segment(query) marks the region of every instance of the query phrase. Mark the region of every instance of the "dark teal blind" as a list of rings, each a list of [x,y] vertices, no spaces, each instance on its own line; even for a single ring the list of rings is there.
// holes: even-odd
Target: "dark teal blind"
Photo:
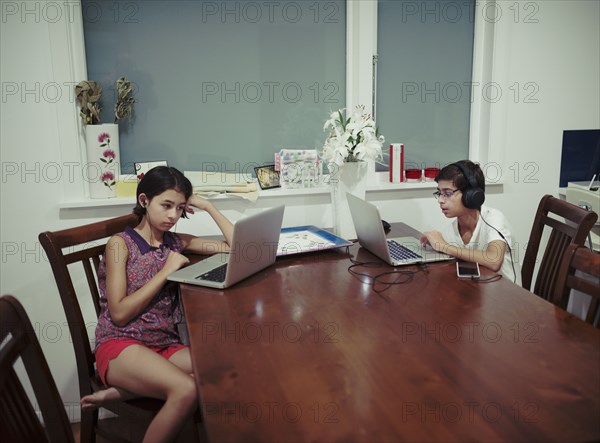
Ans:
[[[439,164],[443,165],[461,159],[468,158],[469,146],[470,108],[472,92],[481,94],[483,85],[471,85],[475,10],[475,0],[456,1],[429,0],[416,2],[398,1],[378,1],[378,74],[376,118],[380,131],[386,138],[386,145],[393,143],[405,143],[405,161],[412,167],[422,168]]]
[[[88,79],[98,81],[104,88],[102,121],[111,123],[114,117],[115,80],[124,75],[135,85],[135,118],[131,125],[120,125],[120,147],[124,173],[132,172],[132,162],[163,160],[182,170],[220,170],[232,172],[253,172],[254,165],[272,163],[274,153],[282,149],[313,149],[322,146],[324,139],[323,125],[330,111],[345,106],[345,50],[346,14],[344,1],[292,1],[270,2],[236,1],[114,1],[82,0]]]

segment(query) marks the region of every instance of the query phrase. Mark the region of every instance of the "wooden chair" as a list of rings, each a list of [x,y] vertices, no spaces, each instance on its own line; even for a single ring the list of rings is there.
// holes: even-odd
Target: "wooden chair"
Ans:
[[[527,246],[522,268],[522,285],[526,290],[531,290],[532,279],[545,227],[550,228],[551,232],[541,260],[533,292],[546,300],[552,300],[556,286],[556,280],[565,251],[569,244],[574,244],[580,246],[584,244],[589,233],[598,217],[596,213],[588,211],[580,207],[546,194],[541,200],[538,207]],[[563,217],[565,221],[560,220],[555,217]]]
[[[127,226],[134,227],[139,223],[134,213],[100,222],[55,232],[44,232],[39,235],[39,239],[48,257],[56,282],[68,323],[75,353],[80,393],[80,398],[104,388],[95,368],[95,358],[90,343],[95,338],[89,336],[78,298],[68,266],[77,262],[82,263],[97,318],[100,312],[99,295],[96,275],[105,247],[105,239],[124,230]],[[140,398],[104,406],[109,410],[126,420],[126,428],[130,433],[130,440],[136,440],[142,436],[147,426],[164,402],[156,399]],[[109,421],[98,421],[98,410],[81,410],[81,442],[94,442],[97,434],[112,441],[128,441],[122,426],[108,426]]]
[[[0,435],[3,442],[10,443],[33,442],[69,443],[74,441],[70,424],[57,388],[29,318],[19,301],[10,295],[0,297]],[[14,369],[14,364],[20,357],[22,361],[44,421],[45,429],[42,425]]]
[[[571,290],[574,289],[590,295],[591,299],[585,321],[593,325],[598,315],[600,308],[600,254],[584,247],[579,247],[576,245],[569,245],[566,250],[557,279],[555,292],[552,302],[558,306],[566,310],[569,301]],[[578,270],[593,277],[592,279],[577,273]],[[600,321],[596,323],[596,327],[600,329]]]

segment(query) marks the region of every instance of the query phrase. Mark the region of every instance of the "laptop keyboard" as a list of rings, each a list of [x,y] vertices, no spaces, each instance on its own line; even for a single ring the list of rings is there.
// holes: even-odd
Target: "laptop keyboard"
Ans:
[[[197,280],[204,280],[218,282],[223,283],[225,279],[227,268],[227,263],[222,265],[195,278]]]
[[[417,254],[393,240],[388,240],[387,242],[392,259],[396,261],[401,261],[417,259],[423,258]]]

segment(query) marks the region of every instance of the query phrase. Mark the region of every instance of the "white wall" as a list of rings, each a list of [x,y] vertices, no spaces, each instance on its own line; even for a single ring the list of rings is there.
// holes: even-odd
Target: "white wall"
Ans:
[[[491,105],[490,148],[489,161],[501,164],[504,184],[504,193],[493,198],[492,203],[503,210],[512,223],[519,242],[522,260],[535,209],[540,198],[545,194],[558,195],[562,134],[564,129],[596,129],[600,127],[600,1],[542,1],[544,2],[521,2],[519,21],[515,22],[515,15],[509,7],[514,2],[499,2],[504,6],[502,18],[495,26],[493,66],[493,80],[502,86],[503,96],[499,102]],[[518,101],[510,87],[519,83]],[[537,19],[538,23],[527,23],[525,16],[534,13],[529,20]],[[537,98],[537,103],[528,103],[527,95],[536,91],[529,101]],[[524,5],[535,5],[536,9],[525,9]]]
[[[8,18],[5,14],[7,3],[3,1],[0,42],[2,99],[0,116],[1,158],[1,218],[0,231],[2,254],[0,269],[0,294],[14,294],[23,304],[39,334],[43,349],[71,418],[77,418],[73,415],[78,394],[73,356],[64,317],[47,261],[37,240],[37,235],[43,230],[77,225],[77,220],[60,220],[57,204],[62,198],[62,185],[51,163],[60,158],[60,141],[58,135],[55,90],[51,90],[54,75],[50,55],[48,22],[34,20],[35,16]]]
[[[52,275],[36,237],[41,231],[65,228],[125,213],[124,207],[98,209],[59,210],[58,204],[65,198],[62,181],[70,179],[70,170],[60,162],[65,150],[73,150],[78,137],[61,127],[65,110],[75,106],[62,72],[72,59],[56,60],[57,48],[52,46],[51,37],[62,22],[52,23],[51,10],[8,15],[6,7],[20,7],[25,3],[2,1],[1,44],[1,80],[2,84],[1,121],[1,232],[0,294],[12,293],[22,301],[34,324],[70,417],[75,421],[79,417],[76,373],[68,331]],[[519,18],[515,16],[514,2],[499,2],[503,15],[495,18],[491,80],[499,85],[503,95],[497,100],[490,100],[489,150],[481,156],[489,173],[499,171],[504,184],[502,193],[495,189],[488,196],[489,205],[502,209],[512,223],[521,261],[537,202],[544,193],[557,194],[562,130],[600,127],[600,94],[598,80],[600,73],[600,2],[583,1],[522,2]],[[387,221],[406,221],[422,231],[445,223],[429,191],[409,193],[370,193],[369,198],[377,202]],[[314,196],[259,201],[258,206],[283,202],[288,205],[284,222],[287,226],[308,223],[326,223],[329,208],[327,197]],[[229,201],[218,204],[234,219],[254,208],[246,202],[240,205]],[[213,229],[195,220],[186,224],[198,233],[213,233]],[[532,88],[538,103],[526,103],[525,96]],[[524,4],[537,6],[538,10],[524,9]],[[88,304],[85,309],[91,318],[93,308]],[[518,85],[519,97],[515,100],[515,81]],[[538,23],[527,23],[526,19],[537,19]],[[304,210],[305,203],[311,206],[309,211]]]

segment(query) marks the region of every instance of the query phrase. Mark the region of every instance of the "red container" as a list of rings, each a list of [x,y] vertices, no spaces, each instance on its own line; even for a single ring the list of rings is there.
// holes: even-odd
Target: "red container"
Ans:
[[[421,169],[419,169],[413,168],[415,169],[406,169],[405,172],[405,176],[407,180],[420,180],[422,175],[422,173]]]
[[[428,167],[430,168],[425,168],[424,172],[425,178],[426,180],[430,180],[433,181],[439,173],[440,169],[436,167]]]

